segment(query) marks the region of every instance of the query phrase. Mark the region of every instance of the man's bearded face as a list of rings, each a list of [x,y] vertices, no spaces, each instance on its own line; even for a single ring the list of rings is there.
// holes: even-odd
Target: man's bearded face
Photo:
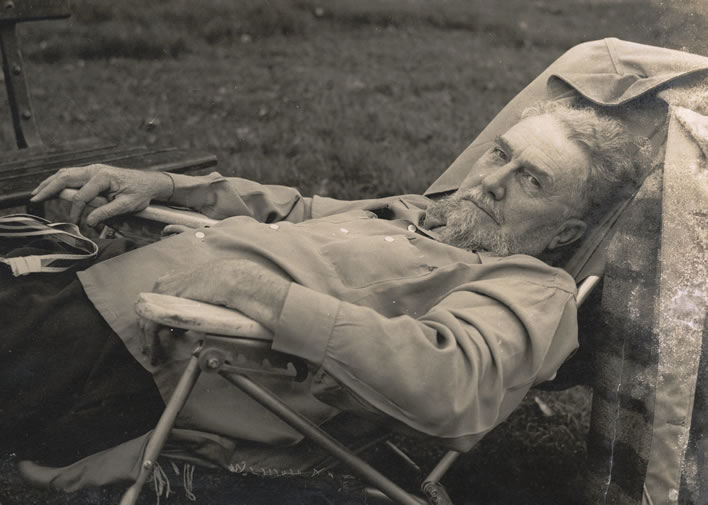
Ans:
[[[514,254],[537,254],[542,251],[545,234],[529,236],[526,232],[524,237],[501,229],[504,220],[497,203],[489,196],[485,194],[479,185],[465,191],[461,190],[432,204],[426,211],[426,224],[440,223],[444,225],[437,230],[442,241],[450,245],[468,250],[487,251],[499,256],[508,256]],[[552,229],[551,225],[542,225],[540,232]]]
[[[590,169],[590,161],[582,147],[569,138],[564,127],[553,116],[543,115],[522,120],[493,142],[489,150],[467,167],[467,175],[455,194],[430,206],[426,212],[425,226],[436,229],[443,241],[451,245],[471,250],[485,250],[501,256],[516,254],[539,255],[548,248],[553,249],[572,242],[581,236],[587,225],[578,217],[583,215],[582,202],[577,194],[578,182],[585,179]]]

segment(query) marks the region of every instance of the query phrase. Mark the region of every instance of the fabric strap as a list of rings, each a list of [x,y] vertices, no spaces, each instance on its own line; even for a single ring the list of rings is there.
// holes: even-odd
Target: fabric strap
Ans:
[[[53,223],[43,218],[28,214],[13,214],[5,216],[0,216],[0,241],[26,238],[28,243],[35,239],[44,238],[51,248],[46,253],[12,257],[0,256],[0,262],[9,266],[15,277],[41,272],[57,273],[67,270],[77,262],[96,257],[99,248],[94,242],[82,235],[78,227],[71,223]]]

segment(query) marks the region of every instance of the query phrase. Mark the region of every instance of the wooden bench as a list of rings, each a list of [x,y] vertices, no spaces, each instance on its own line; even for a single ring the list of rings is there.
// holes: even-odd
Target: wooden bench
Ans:
[[[58,146],[46,146],[41,139],[31,102],[31,98],[16,30],[17,23],[30,21],[68,18],[71,14],[67,0],[0,0],[0,45],[2,50],[3,70],[8,102],[14,128],[18,150],[0,154],[0,209],[25,205],[33,188],[42,180],[61,167],[105,163],[123,167],[178,172],[194,171],[214,166],[217,160],[215,156],[205,152],[170,148],[152,149],[142,146],[126,146],[93,138]]]

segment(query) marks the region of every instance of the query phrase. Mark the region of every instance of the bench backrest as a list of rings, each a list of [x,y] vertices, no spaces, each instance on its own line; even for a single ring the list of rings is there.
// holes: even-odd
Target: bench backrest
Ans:
[[[66,18],[71,15],[68,0],[0,0],[0,47],[2,51],[3,67],[6,90],[18,147],[23,148],[42,145],[42,141],[35,120],[28,86],[25,76],[25,69],[16,32],[16,24],[22,22],[40,20]]]

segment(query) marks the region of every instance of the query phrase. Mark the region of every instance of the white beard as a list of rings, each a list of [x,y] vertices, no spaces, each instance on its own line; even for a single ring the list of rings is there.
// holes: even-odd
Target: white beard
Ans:
[[[465,193],[456,193],[440,200],[431,205],[426,211],[426,224],[440,223],[445,225],[437,229],[441,241],[452,246],[474,251],[487,251],[499,256],[507,256],[515,254],[527,254],[537,256],[544,251],[548,242],[543,238],[542,231],[552,229],[554,225],[545,225],[536,230],[540,233],[525,233],[523,237],[503,232],[501,230],[489,229],[489,216],[479,208],[465,203],[464,199],[470,197],[483,204],[485,208],[494,213],[498,223],[504,223],[498,212],[495,203],[478,188],[473,188]]]

